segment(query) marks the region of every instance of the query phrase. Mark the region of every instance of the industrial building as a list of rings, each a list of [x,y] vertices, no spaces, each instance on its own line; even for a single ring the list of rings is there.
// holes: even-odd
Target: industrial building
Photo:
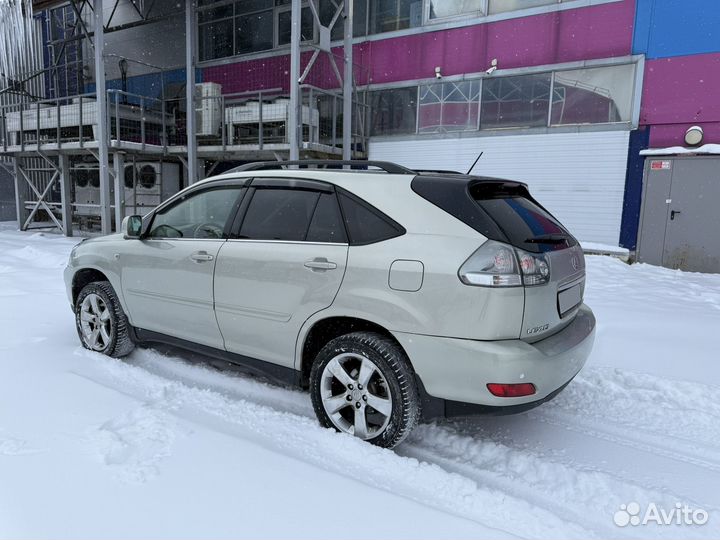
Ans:
[[[0,199],[8,200],[9,184],[17,187],[14,204],[3,203],[5,219],[14,208],[23,228],[53,224],[68,234],[83,229],[109,232],[123,215],[146,212],[178,189],[209,174],[257,159],[320,158],[388,159],[409,167],[467,171],[481,152],[473,173],[525,180],[537,198],[583,241],[637,248],[647,150],[679,146],[707,154],[720,137],[720,12],[710,0],[674,4],[652,0],[204,0],[179,3],[166,0],[46,0],[33,2],[39,54],[31,72],[3,79],[0,154],[8,174],[0,178]],[[692,125],[701,127],[699,140],[685,137]]]

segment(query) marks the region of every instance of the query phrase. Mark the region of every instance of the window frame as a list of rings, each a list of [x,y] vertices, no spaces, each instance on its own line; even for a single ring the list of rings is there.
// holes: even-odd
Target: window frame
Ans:
[[[144,217],[142,231],[139,239],[145,241],[157,240],[168,241],[209,241],[223,241],[228,239],[231,227],[240,209],[247,198],[248,192],[247,180],[242,180],[233,179],[222,181],[214,182],[191,189],[181,191],[160,205]],[[188,199],[209,191],[224,189],[231,189],[236,188],[241,191],[234,203],[234,207],[231,211],[224,225],[222,238],[198,238],[156,237],[150,236],[153,224],[157,215],[187,201]]]
[[[594,131],[620,129],[636,129],[639,124],[640,108],[645,62],[643,55],[630,55],[626,56],[516,68],[498,71],[492,75],[487,75],[481,72],[447,77],[442,82],[480,81],[480,99],[477,128],[451,132],[456,135],[461,132],[463,136],[473,135],[484,136],[505,132],[530,133],[550,133],[571,130],[581,130]],[[630,87],[630,112],[628,120],[606,122],[554,124],[551,116],[552,108],[550,99],[545,111],[547,117],[543,126],[527,127],[502,127],[481,129],[483,87],[487,80],[508,77],[550,74],[550,97],[555,95],[555,75],[560,73],[599,68],[613,68],[621,66],[633,66],[634,74],[627,82]],[[371,130],[370,137],[382,140],[419,140],[439,134],[431,132],[423,132],[419,130],[420,98],[421,86],[437,83],[435,78],[424,78],[388,83],[381,83],[370,85],[367,91],[370,105],[374,103],[375,95],[382,92],[414,89],[417,94],[415,110],[416,119],[414,130],[399,133],[377,132],[372,129],[375,123],[374,117],[368,113],[368,125]],[[373,113],[377,113],[378,108],[372,108]]]
[[[331,183],[313,179],[273,177],[255,177],[248,182],[246,195],[243,199],[228,230],[228,240],[247,242],[307,244],[337,245],[344,246],[351,245],[350,238],[342,211],[342,207],[337,194],[337,187]],[[332,194],[339,209],[341,218],[341,226],[345,232],[346,242],[330,242],[299,240],[255,239],[241,238],[239,235],[254,195],[258,189],[275,189],[296,190],[316,192],[320,194]],[[317,208],[317,203],[308,223],[308,232]]]
[[[292,46],[290,42],[282,44],[279,43],[280,33],[279,31],[280,19],[281,14],[291,12],[292,8],[291,4],[279,6],[274,6],[273,23],[273,40],[274,50],[279,50],[288,49]],[[319,28],[311,11],[311,17],[313,28],[313,33],[312,38],[305,40],[302,39],[302,12],[306,9],[311,10],[307,1],[301,1],[301,5],[300,9],[301,13],[301,44],[314,43],[318,41]]]
[[[489,0],[481,0],[482,4],[481,10],[442,17],[430,18],[430,12],[432,0],[423,0],[423,19],[422,26],[430,26],[438,24],[460,20],[470,17],[475,18],[486,17],[488,16]]]

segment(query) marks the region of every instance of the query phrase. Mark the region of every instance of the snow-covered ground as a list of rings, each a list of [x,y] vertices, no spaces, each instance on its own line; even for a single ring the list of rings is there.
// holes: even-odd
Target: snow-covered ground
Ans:
[[[0,226],[0,537],[95,538],[401,538],[718,537],[720,533],[720,362],[717,347],[720,324],[720,276],[684,273],[642,265],[629,266],[611,257],[588,256],[587,300],[598,318],[597,344],[587,367],[555,401],[519,416],[424,424],[393,453],[317,426],[308,395],[204,367],[178,351],[137,350],[122,362],[80,348],[60,275],[74,241],[47,234],[20,233]],[[623,506],[635,502],[643,514],[650,502],[669,513],[678,502],[709,513],[706,525],[615,525],[612,518]]]

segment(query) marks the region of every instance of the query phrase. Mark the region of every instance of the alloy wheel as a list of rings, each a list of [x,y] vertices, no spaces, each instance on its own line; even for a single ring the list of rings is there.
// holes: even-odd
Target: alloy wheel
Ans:
[[[365,440],[375,437],[383,432],[389,423],[392,411],[392,399],[386,378],[375,363],[366,357],[355,353],[342,353],[332,358],[322,371],[320,391],[323,406],[328,416],[337,429]]]
[[[80,312],[80,322],[82,337],[86,345],[91,349],[97,351],[102,351],[106,349],[110,343],[111,339],[112,323],[110,309],[99,295],[94,293],[89,293],[82,301]]]

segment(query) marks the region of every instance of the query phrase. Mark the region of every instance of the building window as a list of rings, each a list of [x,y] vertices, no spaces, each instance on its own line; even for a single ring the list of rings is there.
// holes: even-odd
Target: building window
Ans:
[[[199,56],[201,61],[223,58],[237,55],[264,51],[289,44],[291,32],[291,0],[241,0],[231,3],[221,0],[202,0],[198,12],[199,46]],[[314,39],[314,22],[312,14],[306,2],[301,13],[301,40],[310,41]]]
[[[269,11],[238,17],[236,24],[236,44],[235,48],[236,54],[242,54],[267,50],[273,47],[272,39],[273,31],[273,12]]]
[[[418,120],[418,133],[424,133],[476,130],[478,126],[480,83],[479,79],[474,81],[467,81],[434,83],[420,86]]]
[[[416,132],[417,100],[417,85],[413,87],[375,91],[370,93],[370,110],[372,115],[371,130],[371,135],[386,135],[409,134]]]
[[[353,37],[359,37],[367,35],[367,16],[368,0],[355,0],[353,6]],[[338,2],[335,0],[319,0],[318,10],[320,19],[323,25],[329,26],[336,11]],[[344,21],[341,13],[335,24],[331,29],[331,39],[335,41],[344,39]]]
[[[422,0],[370,0],[370,29],[369,33],[373,34],[387,32],[420,26],[422,25],[422,10],[423,4]]]
[[[198,12],[199,36],[199,56],[201,61],[227,57],[234,55],[273,49],[273,0],[242,0],[232,3],[221,3],[210,0],[204,0]]]
[[[278,12],[277,37],[277,46],[289,45],[291,41],[291,8],[289,4],[287,9]],[[314,19],[311,11],[309,7],[304,7],[301,11],[301,41],[312,41],[314,36]]]
[[[635,68],[633,64],[555,72],[551,121],[551,125],[565,125],[570,124],[627,122],[631,120],[632,103],[634,87]]]
[[[81,27],[76,21],[76,16],[70,5],[52,9],[48,12],[46,32],[47,46],[51,67],[45,75],[50,97],[60,97],[84,93],[83,53],[81,40],[76,38],[81,35]]]
[[[486,0],[427,0],[428,8],[428,20],[442,19],[464,15],[465,16],[471,16],[475,17],[484,15],[486,8]]]
[[[489,0],[489,14],[493,14],[502,13],[521,10],[533,7],[556,4],[560,3],[563,0]]]
[[[548,73],[505,77],[487,78],[483,80],[481,112],[480,129],[497,129],[513,127],[535,127],[547,125],[551,75]]]
[[[370,124],[372,136],[463,131],[519,128],[531,128],[567,125],[617,123],[631,123],[633,115],[636,63],[520,75],[485,77],[471,80],[434,82],[396,89],[375,90],[370,93]]]

